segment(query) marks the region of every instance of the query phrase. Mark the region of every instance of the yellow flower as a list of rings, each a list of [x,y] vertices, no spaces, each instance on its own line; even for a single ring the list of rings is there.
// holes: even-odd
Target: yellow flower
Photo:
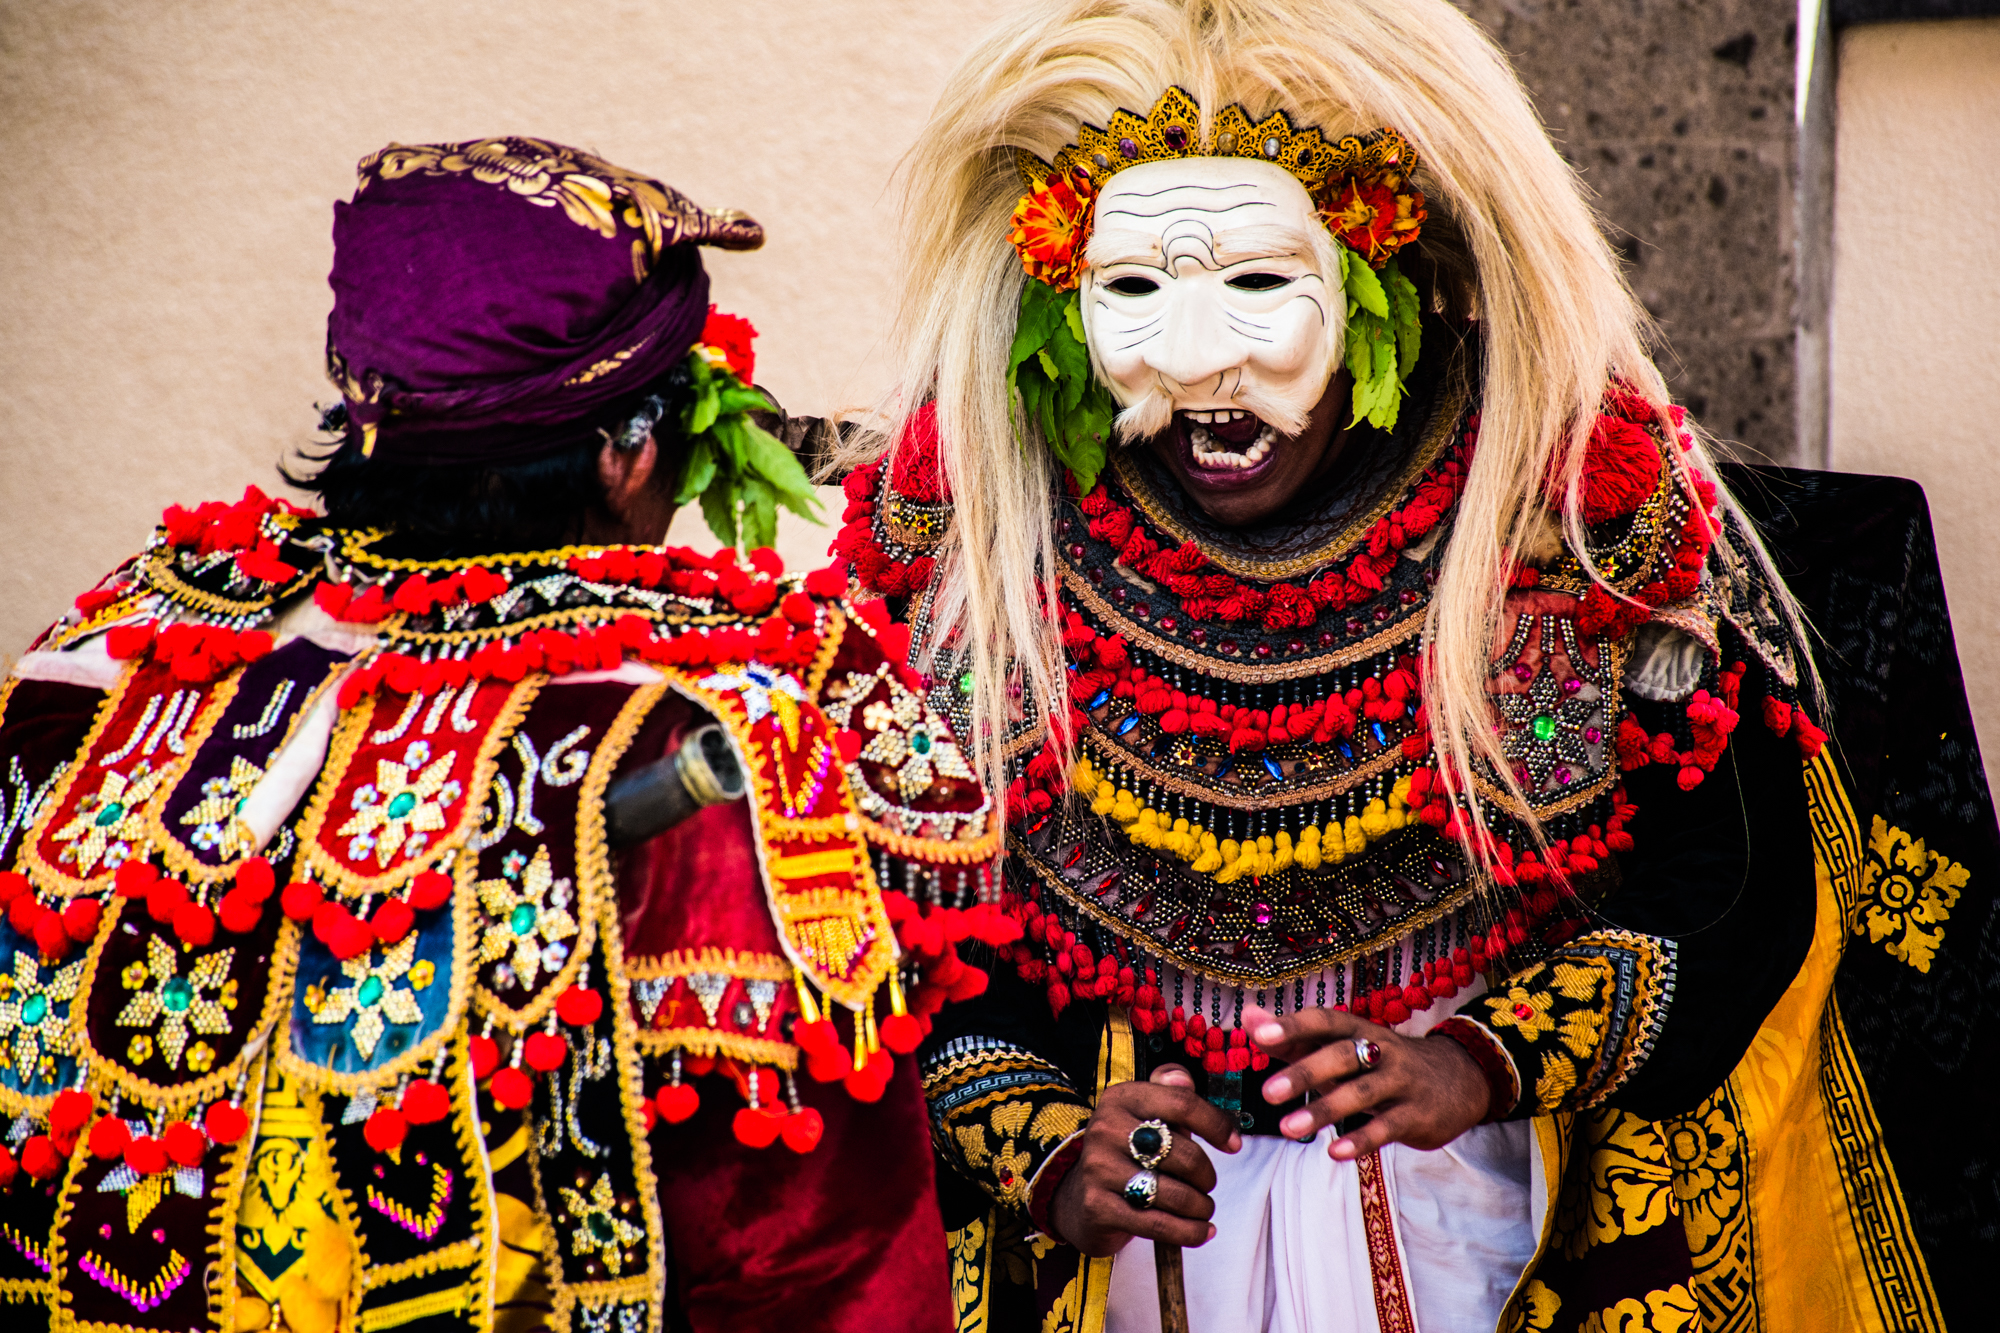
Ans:
[[[1865,929],[1871,942],[1882,943],[1891,956],[1926,974],[1944,935],[1943,926],[1970,877],[1964,866],[1926,848],[1924,841],[1886,823],[1878,814],[1873,819],[1866,862],[1861,875],[1861,900],[1855,933]]]
[[[1497,1028],[1511,1027],[1519,1031],[1523,1038],[1531,1042],[1554,1029],[1555,1024],[1548,1011],[1553,997],[1549,991],[1531,992],[1520,986],[1511,986],[1504,996],[1497,997],[1488,1007],[1488,1023]]]

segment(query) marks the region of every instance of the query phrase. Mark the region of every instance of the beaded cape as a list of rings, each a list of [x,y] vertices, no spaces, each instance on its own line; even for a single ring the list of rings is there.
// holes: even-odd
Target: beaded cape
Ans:
[[[1795,701],[1797,675],[1768,591],[1752,575],[1741,531],[1642,400],[1614,387],[1590,440],[1582,496],[1597,582],[1569,549],[1517,568],[1490,674],[1495,720],[1521,796],[1487,770],[1472,793],[1446,793],[1431,757],[1417,656],[1431,592],[1478,435],[1476,345],[1464,340],[1453,356],[1431,361],[1412,393],[1431,410],[1357,442],[1352,470],[1328,506],[1242,539],[1203,524],[1168,476],[1139,453],[1123,453],[1091,492],[1056,496],[1057,584],[1069,697],[1033,706],[1008,742],[1009,905],[1027,936],[1004,952],[1058,1013],[1075,998],[1110,1000],[1142,1034],[1166,1031],[1217,1074],[1262,1066],[1222,1015],[1189,1014],[1165,990],[1168,975],[1271,996],[1337,967],[1354,978],[1355,994],[1318,997],[1392,1024],[1466,987],[1477,973],[1516,969],[1580,932],[1592,901],[1617,883],[1614,854],[1632,847],[1622,774],[1649,763],[1673,766],[1684,789],[1698,784],[1724,753],[1748,663],[1758,664],[1767,724],[1811,751],[1822,737]],[[847,525],[836,547],[877,591],[919,595],[912,623],[924,632],[931,554],[950,516],[933,457],[934,428],[921,414],[895,453],[848,478]],[[1670,662],[1680,677],[1659,706],[1634,707],[1628,687],[1637,652],[1653,677]],[[931,698],[965,732],[969,706],[947,645]],[[1064,771],[1049,726],[1073,736],[1075,762]],[[1480,802],[1490,834],[1478,839],[1464,810]],[[1658,959],[1662,995],[1671,993],[1671,961]],[[1643,1022],[1628,1061],[1644,1058]]]
[[[361,1327],[436,1306],[490,1325],[494,1292],[485,1272],[502,1219],[494,1125],[524,1124],[557,1326],[661,1328],[667,1260],[648,1138],[695,1113],[694,1076],[726,1074],[743,1100],[733,1128],[745,1145],[813,1152],[822,1124],[793,1088],[805,1076],[873,1102],[945,1002],[979,993],[986,975],[958,958],[958,941],[1019,938],[980,891],[1001,836],[987,799],[907,664],[908,636],[879,601],[852,597],[844,568],[785,576],[775,554],[593,547],[445,562],[404,557],[385,534],[340,529],[252,490],[240,503],[171,511],[145,551],[76,601],[0,693],[0,762],[6,772],[0,931],[0,1105],[14,1121],[0,1160],[9,1195],[5,1295],[45,1304],[60,1322],[111,1329],[233,1328],[239,1289],[274,1300],[235,1243],[263,1104],[323,1170],[357,1278],[329,1299]],[[765,923],[740,929],[690,908],[669,947],[626,955],[602,797],[653,710],[674,696],[720,721],[748,776]]]

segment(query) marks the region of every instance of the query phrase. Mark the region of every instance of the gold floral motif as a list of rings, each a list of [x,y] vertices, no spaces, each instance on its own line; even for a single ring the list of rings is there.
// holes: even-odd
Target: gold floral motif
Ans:
[[[1546,1333],[1554,1327],[1554,1320],[1561,1307],[1561,1298],[1540,1279],[1533,1279],[1528,1282],[1513,1305],[1509,1317],[1502,1325],[1506,1333]]]
[[[99,791],[81,798],[71,821],[51,835],[55,842],[67,844],[57,859],[73,864],[79,877],[88,877],[101,859],[109,870],[122,861],[131,844],[144,838],[143,808],[173,771],[171,764],[155,770],[144,760],[129,775],[113,771],[105,773]]]
[[[1647,1293],[1643,1301],[1629,1297],[1604,1310],[1588,1315],[1579,1326],[1579,1333],[1681,1333],[1699,1329],[1699,1316],[1694,1297],[1685,1285],[1677,1283],[1665,1289]]]
[[[1873,819],[1861,881],[1861,900],[1854,930],[1857,935],[1865,930],[1872,943],[1881,943],[1891,956],[1927,974],[1944,936],[1944,925],[1970,877],[1966,867],[1926,848],[1925,842],[1885,822],[1878,814]]]
[[[431,835],[449,827],[443,811],[463,794],[458,783],[449,777],[457,756],[454,750],[429,763],[427,744],[417,741],[401,762],[387,759],[377,760],[375,781],[354,792],[355,812],[337,831],[338,835],[351,838],[350,859],[359,862],[372,854],[378,867],[386,868],[398,852],[407,846],[412,856],[421,850]]]
[[[370,961],[376,951],[372,949],[340,962],[341,971],[353,984],[327,991],[323,1004],[313,1014],[314,1024],[329,1024],[356,1018],[349,1036],[363,1060],[370,1059],[388,1023],[411,1025],[421,1022],[422,1013],[411,991],[395,984],[410,972],[418,937],[414,930],[397,944],[382,951],[383,957],[379,965]]]
[[[625,1268],[625,1251],[645,1240],[645,1232],[624,1219],[636,1207],[633,1199],[620,1200],[615,1195],[608,1175],[598,1175],[587,1196],[575,1188],[564,1186],[557,1191],[571,1220],[570,1254],[595,1256],[611,1276],[618,1276]]]
[[[56,1074],[55,1058],[72,1054],[75,1046],[69,1023],[69,1005],[78,992],[85,963],[81,960],[57,969],[46,983],[40,980],[40,966],[33,947],[18,947],[13,956],[11,977],[0,973],[0,1067],[15,1070],[21,1082],[54,1083]]]
[[[1580,1178],[1565,1187],[1558,1209],[1553,1243],[1570,1259],[1579,1258],[1594,1246],[1610,1243],[1620,1237],[1645,1233],[1679,1215],[1673,1173],[1662,1127],[1620,1111],[1608,1110],[1580,1116],[1577,1131],[1586,1149]]]
[[[1552,992],[1545,990],[1532,992],[1522,986],[1512,986],[1489,1007],[1487,1021],[1496,1028],[1513,1028],[1527,1041],[1534,1042],[1557,1026],[1549,1011],[1553,1000]]]
[[[180,824],[195,829],[189,840],[198,849],[211,853],[221,862],[251,853],[257,844],[256,834],[239,816],[243,805],[265,774],[262,769],[239,755],[232,757],[230,774],[206,779],[200,789],[202,799],[180,818]]]
[[[1741,1213],[1744,1199],[1744,1175],[1741,1137],[1730,1116],[1724,1093],[1713,1094],[1689,1115],[1662,1124],[1667,1152],[1674,1174],[1674,1187],[1698,1273],[1713,1262],[1718,1240]]]
[[[518,851],[509,852],[502,862],[503,877],[478,881],[477,895],[488,920],[482,935],[480,961],[484,965],[509,956],[513,982],[531,992],[542,972],[555,973],[568,957],[568,947],[558,944],[578,934],[578,924],[568,909],[571,891],[570,880],[556,881],[547,845],[540,845],[531,861]]]
[[[135,992],[115,1020],[118,1026],[151,1028],[157,1023],[153,1036],[168,1070],[179,1068],[191,1034],[226,1035],[231,1029],[228,1011],[236,1007],[237,983],[227,975],[234,956],[234,948],[219,949],[197,957],[186,976],[181,975],[175,949],[156,934],[147,938],[147,960],[137,985],[133,984],[133,970],[129,967],[120,977]],[[213,1065],[214,1052],[203,1043],[196,1044],[208,1052],[206,1063]],[[190,1051],[189,1066],[199,1074],[194,1056]]]

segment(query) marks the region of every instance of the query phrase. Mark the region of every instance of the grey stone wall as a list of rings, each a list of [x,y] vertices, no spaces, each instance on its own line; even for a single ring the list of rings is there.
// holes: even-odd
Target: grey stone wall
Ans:
[[[1795,0],[1456,0],[1512,57],[1554,138],[1590,189],[1637,294],[1660,327],[1659,362],[1677,399],[1742,456],[1789,463],[1814,462],[1800,457],[1795,399],[1795,186],[1797,143],[1794,120],[1796,9]]]

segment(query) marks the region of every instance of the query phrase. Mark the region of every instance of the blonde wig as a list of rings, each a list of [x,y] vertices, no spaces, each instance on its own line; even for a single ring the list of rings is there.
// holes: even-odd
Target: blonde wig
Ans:
[[[1488,663],[1515,550],[1531,550],[1548,521],[1534,497],[1551,471],[1569,486],[1560,520],[1574,550],[1584,550],[1578,495],[1584,446],[1609,380],[1619,378],[1665,413],[1668,394],[1644,344],[1644,319],[1568,165],[1558,155],[1502,52],[1448,0],[1033,0],[991,30],[958,67],[906,164],[906,282],[896,330],[901,388],[884,416],[893,441],[907,412],[934,396],[955,524],[939,565],[929,649],[951,640],[972,673],[984,771],[997,776],[1011,687],[1052,703],[1063,698],[1062,651],[1037,580],[1056,567],[1052,545],[1053,458],[1013,420],[1005,376],[1024,274],[1008,238],[1010,214],[1023,190],[1013,153],[1024,148],[1045,160],[1122,107],[1144,114],[1170,85],[1191,93],[1207,118],[1237,102],[1257,120],[1276,108],[1331,137],[1393,125],[1418,149],[1431,216],[1423,243],[1440,289],[1452,274],[1480,323],[1483,382],[1478,449],[1443,562],[1425,635],[1426,698],[1443,776],[1464,792],[1475,755],[1489,759],[1499,779],[1515,787],[1489,719]],[[1714,478],[1706,447],[1697,443],[1685,460]]]

